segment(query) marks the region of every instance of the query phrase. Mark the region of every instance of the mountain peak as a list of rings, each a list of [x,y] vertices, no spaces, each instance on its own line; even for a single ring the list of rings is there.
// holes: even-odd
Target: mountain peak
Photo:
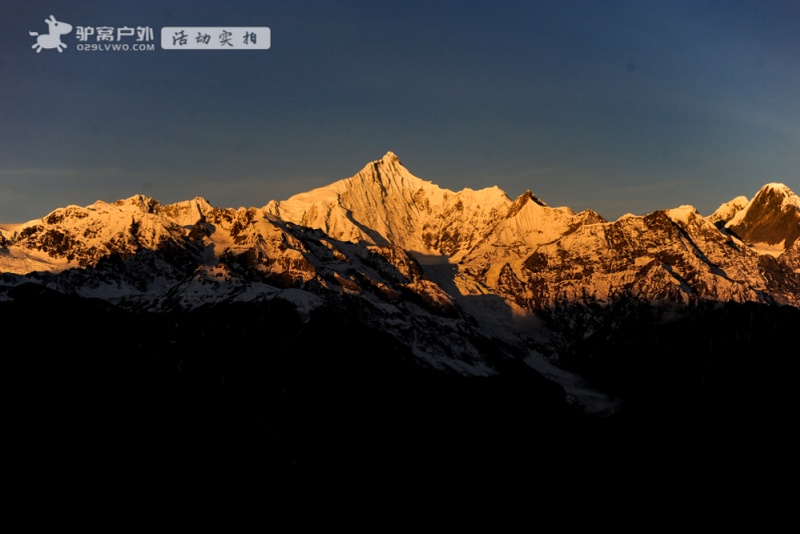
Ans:
[[[800,198],[783,183],[768,183],[762,187],[746,207],[740,210],[725,226],[734,232],[744,241],[751,244],[760,243],[771,245],[783,244],[784,249],[789,249],[800,236]]]
[[[782,183],[773,182],[765,184],[758,192],[752,202],[757,202],[760,196],[760,201],[765,202],[770,201],[775,202],[780,201],[782,210],[788,206],[793,206],[800,211],[800,197],[787,186]]]
[[[534,194],[532,193],[530,189],[527,189],[523,196],[528,197],[526,198],[543,207],[548,207],[548,205]]]
[[[528,189],[525,192],[515,199],[509,208],[507,215],[508,218],[515,216],[529,201],[541,207],[548,207],[547,204],[542,201]]]
[[[788,194],[794,194],[785,184],[777,182],[772,182],[764,185],[760,190],[760,192],[764,192],[772,190],[783,193]]]
[[[671,219],[676,222],[681,222],[688,224],[693,217],[699,217],[699,213],[695,207],[691,205],[682,205],[678,207],[666,210],[665,211],[670,218]]]
[[[145,213],[154,213],[154,211],[159,204],[159,202],[153,198],[140,194],[139,194],[123,199],[119,199],[113,204],[120,207],[127,206],[133,206]]]
[[[723,225],[729,221],[740,211],[748,205],[749,201],[745,196],[741,195],[729,201],[724,203],[712,214],[707,218],[713,223],[719,226]]]
[[[401,164],[396,154],[391,151],[388,151],[383,157],[381,160],[382,162],[387,163],[393,164],[398,163],[396,164]]]
[[[372,162],[366,166],[365,170],[370,168],[373,169],[367,173],[372,174],[379,178],[381,175],[392,176],[401,176],[405,175],[412,176],[405,167],[404,167],[395,153],[389,151],[380,159]]]
[[[790,206],[794,206],[800,212],[800,197],[792,191],[789,187],[782,183],[770,183],[763,185],[750,204],[774,204],[774,208],[784,209]]]

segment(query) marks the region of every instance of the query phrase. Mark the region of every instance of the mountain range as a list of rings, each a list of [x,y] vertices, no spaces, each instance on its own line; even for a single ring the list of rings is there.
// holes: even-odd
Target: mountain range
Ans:
[[[513,200],[497,187],[453,192],[412,175],[391,151],[353,176],[263,207],[220,208],[200,197],[168,205],[140,195],[110,203],[63,207],[31,222],[0,225],[0,312],[7,332],[39,347],[44,364],[19,363],[18,373],[64,394],[63,375],[98,395],[117,399],[89,420],[119,419],[119,409],[142,430],[175,426],[195,435],[224,420],[229,432],[260,435],[282,467],[310,458],[322,465],[333,454],[310,445],[322,430],[362,435],[365,418],[331,426],[343,411],[358,413],[363,403],[378,405],[391,423],[380,432],[433,433],[453,444],[487,435],[517,437],[521,425],[595,425],[595,421],[732,421],[748,411],[753,422],[789,401],[773,394],[785,378],[763,379],[746,366],[788,371],[783,342],[800,319],[800,198],[784,184],[767,183],[751,198],[737,197],[706,217],[689,205],[608,221],[594,211],[550,206],[530,191]],[[82,363],[68,364],[54,356],[81,338]],[[138,404],[129,400],[145,389],[159,392]],[[314,420],[313,432],[295,427],[302,417]],[[178,390],[197,401],[189,408],[176,399]],[[742,403],[740,391],[748,391],[761,402]],[[42,383],[38,371],[60,369]],[[297,392],[290,403],[283,396],[287,389]]]

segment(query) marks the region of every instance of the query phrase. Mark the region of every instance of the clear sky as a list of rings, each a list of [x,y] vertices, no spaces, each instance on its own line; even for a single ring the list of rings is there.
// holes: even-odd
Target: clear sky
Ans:
[[[529,189],[550,205],[595,210],[608,219],[690,204],[706,215],[736,195],[751,197],[766,182],[782,182],[800,194],[800,2],[768,0],[506,1],[437,0],[391,1],[280,0],[264,1],[106,0],[84,1],[3,0],[0,4],[0,222],[21,222],[43,216],[58,207],[119,199],[141,193],[166,203],[202,196],[218,207],[260,206],[350,176],[391,150],[414,175],[451,190],[500,186],[512,198]],[[268,50],[161,50],[161,27],[206,27],[270,27],[272,44]],[[95,35],[80,42],[77,28],[153,28],[153,51],[85,51],[78,46],[98,42]],[[67,49],[33,49],[50,15],[74,28],[60,39]],[[133,36],[116,41],[135,44]]]

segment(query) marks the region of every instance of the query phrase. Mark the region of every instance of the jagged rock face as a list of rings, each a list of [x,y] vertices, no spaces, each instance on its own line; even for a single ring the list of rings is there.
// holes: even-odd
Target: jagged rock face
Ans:
[[[762,188],[749,204],[727,223],[726,227],[732,231],[747,243],[764,243],[772,245],[782,243],[785,249],[791,248],[800,235],[800,197],[791,192],[788,188],[780,184],[769,184]]]
[[[709,221],[716,225],[719,228],[724,227],[726,223],[732,219],[737,213],[746,207],[749,202],[745,196],[739,196],[721,205],[713,214],[708,217]]]
[[[693,208],[686,206],[675,210],[661,211],[642,217],[629,216],[612,223],[588,223],[571,228],[555,241],[537,246],[521,263],[509,262],[494,267],[498,275],[492,278],[492,270],[483,270],[467,267],[470,273],[500,294],[529,310],[542,310],[566,303],[608,303],[616,299],[638,299],[687,303],[698,300],[776,302],[800,305],[800,299],[796,289],[797,277],[789,268],[779,272],[766,268],[760,256],[720,231],[707,219],[698,214]]]
[[[793,269],[795,273],[800,273],[800,240],[796,240],[791,248],[789,248],[779,257],[782,261]]]
[[[390,242],[410,251],[436,256],[443,256],[453,263],[459,262],[471,272],[483,272],[481,282],[493,288],[503,265],[510,263],[517,268],[537,245],[553,241],[585,224],[605,222],[598,214],[589,210],[576,214],[567,208],[552,208],[528,191],[512,202],[502,191],[495,187],[477,191],[466,189],[456,192],[443,189],[413,176],[400,163],[396,156],[390,152],[380,160],[371,163],[354,176],[316,190],[298,195],[282,202],[271,202],[264,208],[265,212],[295,223],[320,229],[335,238],[377,244]]]
[[[466,189],[456,193],[415,177],[404,168],[394,154],[389,152],[380,160],[370,163],[354,176],[280,202],[272,201],[263,208],[265,212],[290,222],[323,230],[327,234],[337,239],[378,244],[392,243],[410,251],[456,257],[468,250],[500,219],[506,214],[511,202],[501,190],[495,187],[477,191]]]
[[[111,203],[98,202],[89,207],[68,206],[34,222],[0,229],[2,271],[21,274],[38,271],[58,272],[75,267],[95,267],[107,259],[149,258],[110,275],[125,296],[164,302],[165,295],[182,306],[239,296],[271,293],[270,288],[313,288],[316,292],[373,294],[392,301],[412,294],[442,312],[468,293],[495,293],[512,305],[532,311],[545,309],[559,302],[588,301],[605,303],[620,297],[687,302],[698,299],[797,303],[798,239],[800,235],[800,199],[781,184],[767,184],[748,204],[743,196],[725,204],[710,217],[702,217],[690,206],[609,222],[590,210],[577,214],[566,208],[553,208],[528,191],[512,202],[500,189],[449,191],[413,176],[391,151],[353,176],[282,202],[272,201],[262,209],[220,209],[199,198],[166,206],[141,195]],[[455,266],[449,295],[427,278],[409,252],[441,256]],[[786,246],[776,267],[745,246],[756,241]],[[109,284],[87,282],[94,297],[110,292]]]
[[[183,296],[179,301],[186,306],[193,305],[186,293],[197,293],[199,300],[227,298],[254,283],[264,283],[274,288],[311,287],[330,292],[375,292],[382,295],[400,294],[406,288],[417,288],[433,301],[444,303],[448,300],[436,286],[421,288],[422,272],[414,259],[403,250],[391,244],[362,246],[336,240],[318,231],[284,222],[266,215],[259,209],[221,209],[212,207],[202,199],[165,206],[152,199],[138,196],[111,204],[99,202],[86,208],[73,206],[55,211],[44,218],[4,234],[6,273],[65,272],[63,277],[37,275],[64,289],[74,283],[78,293],[96,296],[118,294],[128,299],[138,293],[141,300]],[[97,268],[89,272],[73,271],[72,267]],[[198,288],[193,286],[205,286],[206,298],[201,297]]]
[[[154,199],[138,195],[109,204],[101,201],[86,207],[72,206],[56,209],[45,217],[4,231],[4,248],[8,251],[0,260],[0,266],[4,272],[13,272],[22,274],[33,271],[46,271],[55,272],[75,267],[94,267],[101,258],[116,255],[129,258],[140,250],[185,249],[188,245],[184,226],[195,224],[210,207],[203,199],[197,199],[173,205],[162,206]]]
[[[483,240],[471,249],[460,263],[464,270],[479,280],[489,288],[501,288],[501,271],[506,270],[504,278],[508,279],[508,268],[519,277],[524,261],[538,248],[554,242],[561,238],[572,234],[585,225],[597,224],[606,221],[597,214],[589,210],[576,214],[569,210],[552,208],[528,194],[523,195],[514,202],[505,218],[500,220],[485,236]],[[520,295],[516,295],[515,300],[519,300]]]

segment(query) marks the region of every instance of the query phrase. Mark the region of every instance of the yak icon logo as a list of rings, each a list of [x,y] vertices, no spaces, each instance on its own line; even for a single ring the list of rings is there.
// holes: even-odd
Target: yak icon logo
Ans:
[[[30,31],[28,35],[37,36],[37,42],[32,46],[38,54],[43,49],[57,49],[60,53],[68,46],[60,41],[60,36],[69,33],[72,29],[72,25],[62,22],[56,20],[53,15],[43,21],[48,25],[49,29],[47,34],[41,34]]]

